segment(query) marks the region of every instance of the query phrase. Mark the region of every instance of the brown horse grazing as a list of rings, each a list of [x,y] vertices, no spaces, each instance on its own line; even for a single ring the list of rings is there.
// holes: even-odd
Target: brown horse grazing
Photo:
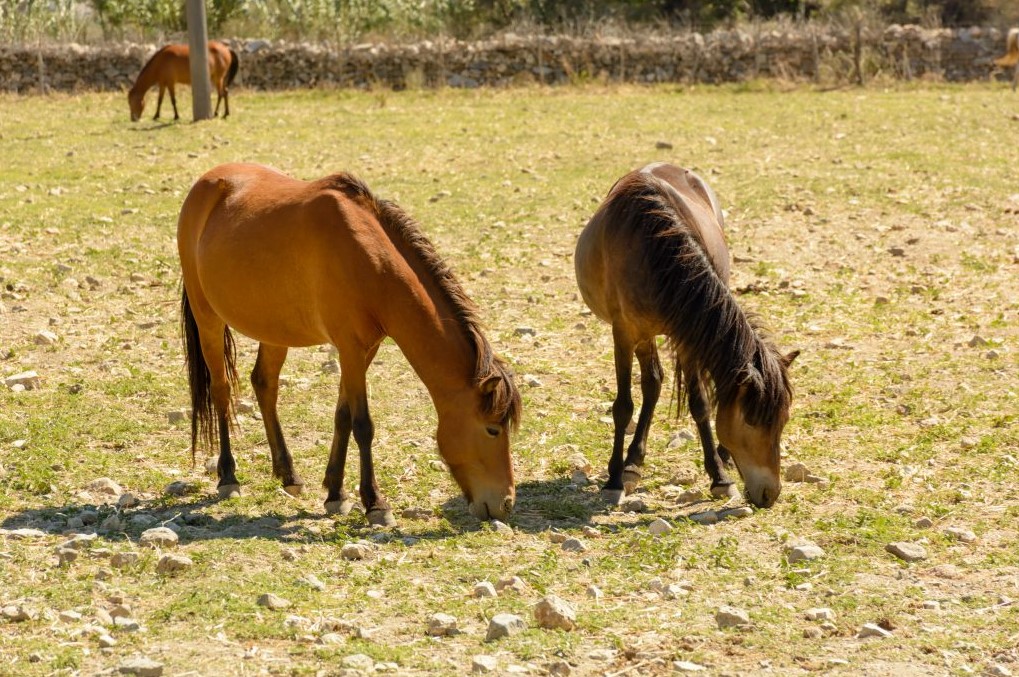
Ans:
[[[1006,41],[1006,54],[992,61],[995,71],[1001,69],[1014,68],[1012,84],[1012,90],[1015,91],[1019,82],[1019,28],[1013,28],[1009,30]]]
[[[515,495],[509,437],[520,419],[521,399],[508,366],[496,356],[481,330],[476,308],[415,222],[393,203],[376,198],[364,183],[345,173],[309,182],[299,181],[265,166],[229,163],[212,169],[196,182],[183,204],[178,225],[178,245],[183,277],[182,323],[192,400],[192,449],[199,437],[212,444],[214,420],[219,433],[218,492],[224,498],[240,492],[230,447],[231,387],[236,387],[235,355],[230,327],[260,342],[251,380],[262,415],[273,461],[273,471],[290,494],[299,494],[304,484],[295,471],[276,415],[279,375],[289,348],[330,343],[338,349],[341,375],[332,446],[324,482],[327,512],[347,513],[352,505],[342,483],[351,432],[360,452],[360,496],[371,524],[393,524],[391,508],[379,492],[372,464],[373,425],[368,408],[365,373],[385,336],[392,336],[427,388],[438,413],[437,447],[476,517],[505,519],[513,508]]]
[[[714,192],[694,172],[659,162],[627,174],[617,182],[579,237],[575,259],[577,279],[584,300],[597,316],[611,324],[614,343],[617,396],[612,407],[615,430],[608,480],[604,487],[606,497],[616,502],[636,485],[644,461],[649,428],[663,377],[655,337],[664,333],[674,353],[677,401],[682,402],[684,379],[690,412],[696,423],[714,496],[735,495],[732,483],[722,468],[733,458],[745,484],[747,497],[756,507],[770,507],[780,494],[780,435],[788,419],[792,394],[786,371],[798,352],[783,356],[765,335],[754,317],[744,313],[728,289],[729,255],[723,233],[723,216]],[[640,364],[643,400],[634,436],[624,461],[623,440],[634,409],[630,391],[633,354]],[[718,448],[713,444],[705,384],[714,384]]]
[[[189,47],[185,44],[170,44],[158,50],[143,67],[128,95],[132,122],[138,120],[142,116],[145,94],[155,85],[159,85],[159,92],[156,112],[153,119],[159,119],[165,89],[169,90],[170,98],[174,111],[174,120],[179,119],[175,96],[175,84],[191,85],[191,78],[189,58]],[[211,81],[217,92],[217,100],[215,110],[217,117],[221,100],[224,102],[224,117],[229,116],[228,88],[232,83],[238,71],[239,61],[237,53],[222,43],[215,41],[208,41],[209,65]]]

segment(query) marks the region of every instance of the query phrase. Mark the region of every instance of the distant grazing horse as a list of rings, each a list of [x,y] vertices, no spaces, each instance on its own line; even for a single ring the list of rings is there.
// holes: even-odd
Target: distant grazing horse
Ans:
[[[277,417],[278,378],[289,348],[330,343],[338,349],[341,373],[334,434],[324,485],[328,491],[325,506],[329,513],[350,511],[351,502],[343,486],[345,460],[351,432],[360,452],[360,495],[370,524],[393,524],[392,511],[376,485],[372,459],[373,423],[368,410],[366,372],[385,336],[392,336],[428,390],[438,414],[437,447],[477,519],[506,518],[513,508],[515,495],[509,435],[519,422],[521,399],[508,366],[494,354],[479,325],[476,308],[414,220],[392,202],[376,198],[364,183],[345,173],[309,182],[296,180],[265,166],[250,164],[225,164],[210,170],[195,183],[182,206],[177,235],[183,278],[181,319],[192,400],[192,451],[199,437],[212,444],[214,421],[219,434],[218,491],[223,498],[240,491],[230,447],[231,389],[238,385],[231,327],[260,342],[251,380],[261,412],[273,461],[273,471],[290,494],[300,494],[304,483],[295,471]]]
[[[1019,82],[1019,28],[1013,28],[1009,30],[1006,41],[1006,54],[992,62],[995,70],[1013,68],[1014,70],[1012,84],[1012,90],[1015,91]]]
[[[158,50],[143,67],[128,95],[132,122],[138,120],[142,116],[145,94],[154,86],[159,85],[159,93],[154,120],[159,118],[165,90],[169,90],[170,98],[174,111],[174,120],[179,119],[175,96],[175,84],[191,85],[191,76],[189,58],[189,47],[185,44],[170,44]],[[224,117],[229,116],[228,88],[232,83],[238,71],[239,61],[237,54],[221,42],[209,41],[209,65],[211,81],[217,92],[215,115],[218,115],[220,101],[224,102]]]
[[[786,371],[798,352],[783,356],[762,331],[757,319],[742,310],[728,289],[729,255],[723,233],[723,218],[715,193],[694,172],[659,162],[623,176],[614,186],[578,239],[575,260],[577,279],[584,300],[594,313],[613,327],[617,395],[613,405],[614,439],[605,496],[616,502],[637,484],[645,456],[648,432],[663,378],[655,337],[664,333],[674,353],[677,401],[682,402],[684,379],[690,412],[696,423],[714,496],[736,494],[723,468],[733,458],[745,484],[747,498],[758,507],[770,507],[780,494],[780,436],[788,419],[792,393]],[[632,359],[635,353],[640,367],[643,400],[634,436],[624,461],[623,441],[634,409],[631,394]],[[706,386],[713,383],[719,446],[713,445]]]

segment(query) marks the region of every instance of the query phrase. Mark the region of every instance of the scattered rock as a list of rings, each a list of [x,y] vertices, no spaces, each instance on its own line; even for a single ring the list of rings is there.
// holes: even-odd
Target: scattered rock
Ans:
[[[490,621],[486,636],[486,641],[492,641],[504,637],[508,637],[518,633],[526,628],[526,622],[519,616],[507,613],[502,613],[494,616]]]
[[[789,465],[785,471],[785,480],[792,482],[805,482],[807,477],[810,473],[806,465],[802,463],[798,462]]]
[[[487,581],[486,581],[476,583],[473,589],[473,597],[478,598],[492,598],[497,597],[497,592],[493,584]]]
[[[156,573],[165,575],[174,574],[192,567],[194,563],[191,559],[185,556],[176,554],[165,554],[158,561],[156,567]]]
[[[573,630],[576,626],[576,612],[566,601],[554,595],[548,595],[537,603],[533,610],[534,617],[539,626],[546,629],[561,629],[567,631]]]
[[[936,600],[925,600],[922,604],[922,608],[926,610],[940,610],[941,606],[940,602]]]
[[[546,667],[546,674],[556,677],[567,677],[572,674],[573,667],[565,660],[560,659],[549,663]]]
[[[498,666],[498,661],[495,657],[486,655],[477,655],[472,658],[472,664],[471,671],[475,674],[483,674],[495,671]]]
[[[17,386],[21,386],[25,390],[36,390],[41,388],[41,383],[39,375],[34,371],[26,371],[21,373],[5,378],[4,382],[8,388],[13,389]]]
[[[265,593],[258,597],[257,604],[260,606],[266,607],[272,610],[278,610],[285,609],[291,606],[291,602],[283,598],[272,593]]]
[[[80,550],[88,548],[95,542],[98,537],[96,534],[77,534],[74,537],[58,546],[60,548],[66,548],[76,550]]]
[[[954,527],[950,527],[945,529],[944,533],[948,536],[964,543],[972,543],[976,541],[977,537],[973,531],[964,528]]]
[[[426,631],[427,635],[436,637],[447,636],[458,634],[457,619],[453,616],[442,613],[435,613],[429,619]]]
[[[730,606],[726,605],[719,608],[715,616],[716,623],[720,629],[750,625],[750,617],[746,611]]]
[[[804,613],[807,620],[816,621],[835,621],[835,613],[829,608],[811,608]]]
[[[561,547],[562,550],[568,552],[584,552],[587,550],[587,546],[579,539],[575,538],[568,538],[562,542]]]
[[[347,543],[342,548],[340,553],[343,558],[349,560],[364,560],[369,554],[369,547],[363,544],[357,543]]]
[[[503,522],[496,520],[491,520],[490,527],[494,532],[506,535],[510,535],[514,533],[513,528]]]
[[[859,638],[867,638],[872,637],[885,638],[892,637],[892,633],[879,625],[871,623],[867,623],[862,626],[857,636]]]
[[[67,610],[60,612],[58,617],[60,621],[68,623],[79,622],[82,618],[82,614],[74,610]]]
[[[919,518],[914,521],[914,527],[920,529],[924,529],[932,527],[934,523],[929,517],[924,516]]]
[[[649,533],[657,536],[667,534],[673,531],[673,527],[665,520],[661,518],[658,518],[651,523],[648,527]]]
[[[198,491],[198,486],[192,483],[183,481],[175,481],[167,485],[164,490],[164,494],[170,496],[183,496],[199,492]]]
[[[54,332],[47,330],[42,330],[33,336],[33,341],[36,345],[51,346],[55,344],[59,341],[59,337]]]
[[[989,665],[984,669],[983,674],[989,677],[1011,677],[1013,673],[1003,665],[998,663],[994,663]]]
[[[141,677],[160,677],[163,673],[164,668],[163,664],[145,657],[135,657],[125,660],[118,668],[119,674],[134,675]]]
[[[673,669],[678,672],[698,672],[707,671],[706,667],[699,664],[687,661],[673,661]]]
[[[129,493],[124,493],[118,498],[117,505],[118,507],[125,508],[135,507],[140,504],[140,499],[135,494],[128,492]]]
[[[35,619],[38,615],[37,611],[31,608],[18,604],[4,605],[0,610],[0,616],[10,622],[22,622]]]
[[[647,505],[643,498],[636,496],[626,496],[619,504],[620,510],[625,513],[645,513],[648,509]]]
[[[689,515],[688,518],[695,523],[703,525],[710,525],[718,522],[718,516],[716,512],[712,510],[707,510]]]
[[[423,520],[431,519],[434,515],[433,510],[427,508],[415,507],[405,508],[401,513],[401,516],[406,519]]]
[[[95,480],[90,483],[87,488],[91,492],[105,495],[113,497],[119,497],[123,494],[123,490],[119,484],[109,478],[103,477]]]
[[[803,629],[802,636],[807,639],[817,639],[823,637],[824,633],[822,629],[818,627],[812,626]]]
[[[360,671],[366,673],[370,673],[374,671],[375,663],[372,658],[364,654],[353,654],[345,657],[341,660],[341,665],[345,668]]]
[[[178,535],[171,529],[167,527],[157,527],[148,529],[141,534],[139,541],[140,546],[155,548],[164,548],[176,546],[179,540]]]
[[[114,648],[117,644],[116,640],[108,634],[102,631],[97,637],[97,641],[100,648]]]
[[[514,329],[514,335],[518,337],[529,336],[536,336],[536,332],[535,329],[529,326],[520,326]]]
[[[669,142],[660,140],[655,143],[655,148],[659,150],[673,150],[673,144]]]
[[[79,553],[75,550],[70,548],[59,548],[57,551],[58,560],[60,565],[66,565],[78,560]]]
[[[721,521],[728,519],[732,519],[746,517],[753,515],[754,511],[750,506],[740,506],[738,507],[730,508],[721,510],[716,513],[718,520]]]
[[[599,600],[603,597],[603,593],[601,589],[595,585],[592,584],[587,587],[586,592],[587,596],[595,600]]]
[[[184,422],[190,419],[191,413],[189,409],[185,408],[179,408],[167,412],[167,419],[168,423],[173,424]]]
[[[321,592],[326,589],[326,584],[313,574],[307,574],[299,579],[299,580],[315,590]]]
[[[789,564],[793,564],[804,561],[809,561],[820,558],[825,554],[822,548],[810,542],[799,542],[801,543],[790,544],[786,546],[786,557]]]
[[[888,544],[884,550],[903,560],[909,562],[921,561],[927,558],[926,550],[920,545],[907,542],[894,542]]]
[[[543,386],[542,381],[537,377],[531,374],[524,374],[522,378],[524,385],[534,388],[539,388]]]
[[[500,579],[496,584],[495,587],[498,592],[510,591],[520,593],[527,591],[527,584],[518,576],[511,576]]]

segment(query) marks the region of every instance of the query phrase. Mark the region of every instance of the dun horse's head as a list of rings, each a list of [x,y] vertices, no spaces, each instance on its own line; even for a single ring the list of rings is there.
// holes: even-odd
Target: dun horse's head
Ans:
[[[510,436],[519,421],[521,402],[511,374],[498,362],[498,370],[475,387],[466,391],[446,408],[439,411],[437,438],[439,451],[467,500],[471,514],[480,519],[507,519],[514,507],[515,493],[510,443]]]
[[[792,393],[787,377],[787,370],[800,351],[795,351],[783,356],[776,352],[766,351],[755,364],[748,364],[742,373],[733,398],[720,399],[716,410],[716,431],[719,442],[729,450],[743,479],[747,499],[757,507],[771,507],[781,493],[780,459],[780,437],[789,417]]]
[[[135,122],[139,120],[142,114],[144,107],[144,92],[139,93],[133,90],[128,93],[129,106],[130,106],[131,121]]]

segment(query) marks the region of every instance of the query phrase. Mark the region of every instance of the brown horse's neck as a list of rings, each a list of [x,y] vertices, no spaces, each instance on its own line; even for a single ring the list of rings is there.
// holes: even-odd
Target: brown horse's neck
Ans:
[[[156,74],[158,70],[155,66],[157,60],[161,57],[163,50],[161,49],[144,65],[129,93],[131,96],[136,97],[144,96],[147,91],[157,84]]]

